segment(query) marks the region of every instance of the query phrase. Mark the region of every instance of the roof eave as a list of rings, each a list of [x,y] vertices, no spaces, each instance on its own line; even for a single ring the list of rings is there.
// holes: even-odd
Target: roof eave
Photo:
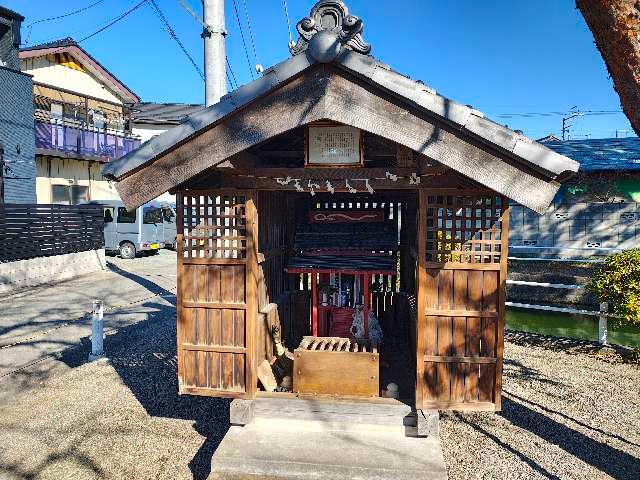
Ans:
[[[70,53],[78,56],[80,60],[85,62],[94,75],[101,77],[105,80],[114,91],[119,93],[124,103],[136,103],[140,101],[140,97],[112,74],[93,57],[87,52],[79,46],[74,44],[58,47],[51,47],[20,50],[19,55],[20,59],[39,57],[54,53]]]
[[[395,97],[431,114],[458,128],[465,130],[484,143],[500,149],[516,160],[524,163],[552,179],[570,172],[578,172],[579,163],[555,152],[521,134],[515,132],[488,119],[479,111],[437,94],[433,89],[391,70],[389,67],[370,56],[364,55],[344,49],[335,61],[337,65],[364,80],[375,84]]]
[[[187,117],[183,122],[146,142],[138,149],[133,151],[108,165],[102,173],[116,180],[123,178],[149,163],[162,154],[182,144],[206,129],[211,128],[220,121],[259,97],[265,95],[315,64],[304,54],[299,54],[284,61],[279,64],[264,71],[261,77],[223,96],[219,102],[196,113]]]

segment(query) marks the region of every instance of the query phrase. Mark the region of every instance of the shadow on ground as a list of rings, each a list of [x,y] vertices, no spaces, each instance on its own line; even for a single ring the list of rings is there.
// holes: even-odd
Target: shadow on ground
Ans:
[[[109,352],[110,362],[122,380],[150,416],[155,417],[189,420],[193,422],[193,428],[206,439],[188,464],[194,479],[206,479],[210,473],[211,461],[214,452],[229,428],[228,400],[202,397],[178,395],[175,310],[175,306],[154,302],[149,302],[139,306],[151,310],[146,320],[120,329],[115,333],[105,338],[105,350]],[[60,359],[72,368],[85,362],[90,349],[90,344],[87,340],[80,348],[66,350]]]

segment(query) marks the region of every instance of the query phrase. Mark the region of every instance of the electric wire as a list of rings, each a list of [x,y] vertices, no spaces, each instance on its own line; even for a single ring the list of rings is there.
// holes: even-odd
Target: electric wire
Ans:
[[[130,9],[126,11],[114,18],[108,21],[108,23],[96,31],[90,34],[85,36],[79,40],[74,41],[79,44],[93,37],[117,23],[125,18],[136,10],[143,5],[149,1],[147,0],[143,0],[134,6]],[[64,51],[66,47],[63,46],[49,53],[51,55],[53,55]]]
[[[229,61],[228,57],[225,57],[227,67],[231,75],[229,78],[229,82],[234,90],[238,88],[238,83],[234,72]],[[233,80],[233,84],[231,80],[231,78]]]
[[[77,10],[60,15],[52,17],[45,18],[37,20],[25,26],[27,29],[27,35],[24,44],[28,44],[33,26],[37,24],[60,19],[68,17],[85,11],[99,4],[104,2],[104,0],[97,0],[97,1]]]
[[[287,0],[283,0],[283,6],[287,24],[289,39],[289,45],[293,44],[293,37],[291,27],[290,19],[289,15],[288,10]]]
[[[205,77],[199,65],[195,61],[179,38],[170,24],[162,11],[157,4],[155,0],[144,0],[143,4],[148,1],[150,3],[156,14],[165,27],[170,36],[178,45],[184,54],[193,66],[204,82]]]
[[[236,0],[233,0],[233,4],[236,18],[238,26],[241,36],[243,46],[251,78],[254,79],[254,72],[251,63],[245,39],[243,30],[241,25],[239,13],[238,12]]]
[[[77,43],[80,43],[91,38],[105,30],[109,28],[116,23],[123,19],[143,5],[148,1],[144,0],[137,4],[129,10],[117,17],[105,26],[94,32],[77,41]]]
[[[575,114],[578,116],[610,115],[623,113],[622,110],[583,110],[585,111],[569,112],[563,112],[559,111],[545,112],[509,113],[496,114],[496,117],[501,118],[510,118],[519,117],[530,118],[539,117],[562,116]]]
[[[195,12],[188,3],[184,0],[178,0],[179,3],[183,8],[188,13],[199,23],[203,26],[204,29],[207,29],[207,25],[204,22]]]
[[[245,13],[245,16],[248,27],[250,39],[256,64],[260,64],[259,58],[257,52],[253,31],[246,0],[243,0],[243,4]]]

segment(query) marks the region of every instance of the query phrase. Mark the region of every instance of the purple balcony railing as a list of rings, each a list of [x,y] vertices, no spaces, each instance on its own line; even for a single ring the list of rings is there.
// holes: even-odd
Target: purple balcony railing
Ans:
[[[119,158],[139,147],[142,142],[138,139],[102,132],[92,131],[60,124],[55,124],[35,121],[35,144],[37,148],[73,153],[80,155],[107,157],[113,159]]]

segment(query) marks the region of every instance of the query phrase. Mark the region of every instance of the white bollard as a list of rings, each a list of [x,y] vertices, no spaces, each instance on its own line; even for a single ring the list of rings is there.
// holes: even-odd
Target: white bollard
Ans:
[[[599,331],[598,340],[600,344],[605,346],[608,344],[607,339],[608,333],[607,318],[606,314],[608,311],[608,303],[603,301],[600,305],[600,310],[601,314],[599,316]]]
[[[104,356],[103,347],[104,330],[103,309],[103,301],[99,300],[93,300],[92,319],[91,353],[89,356],[89,361],[95,360]]]

